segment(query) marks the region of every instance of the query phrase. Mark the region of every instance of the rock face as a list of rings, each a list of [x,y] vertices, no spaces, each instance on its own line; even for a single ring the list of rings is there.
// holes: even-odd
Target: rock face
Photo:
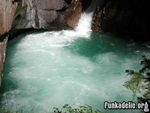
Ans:
[[[95,31],[101,31],[102,29],[102,25],[104,13],[102,8],[99,6],[98,5],[94,13],[92,21],[92,30]]]
[[[77,23],[81,14],[82,8],[81,0],[24,0],[22,2],[20,1],[19,3],[19,7],[15,16],[15,20],[13,26],[14,29],[24,29],[28,28],[43,29],[50,29],[55,30],[62,29],[73,29]]]
[[[0,0],[0,85],[1,87],[1,82],[2,76],[3,66],[5,58],[5,52],[8,38],[7,35],[4,35],[2,38],[2,35],[8,32],[11,28],[11,27],[13,20],[15,12],[17,7],[17,3],[12,3],[12,0]]]
[[[60,20],[61,22],[66,24],[72,28],[74,28],[78,21],[80,17],[82,11],[82,7],[81,2],[80,0],[73,0],[71,5],[69,5],[69,7],[65,10],[67,11],[64,11],[61,15]]]
[[[94,14],[92,28],[94,31],[98,31],[102,30],[103,31],[116,33],[125,34],[130,34],[138,36],[142,36],[145,35],[145,37],[148,33],[148,29],[149,25],[148,25],[150,18],[149,14],[150,6],[149,1],[147,0],[122,0],[124,1],[118,0],[105,0],[103,4],[97,7],[97,9]]]
[[[8,37],[7,37],[1,42],[0,43],[0,85],[1,87],[1,82],[2,76],[3,66],[5,59],[6,45],[7,45]]]
[[[16,12],[17,4],[18,3],[14,3],[13,5],[12,0],[0,0],[0,35],[2,35],[4,33],[9,31],[11,27],[14,16],[15,10]]]

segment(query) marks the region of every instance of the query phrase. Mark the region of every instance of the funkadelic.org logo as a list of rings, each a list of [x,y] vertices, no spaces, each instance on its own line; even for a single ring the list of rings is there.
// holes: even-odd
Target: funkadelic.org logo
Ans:
[[[108,110],[112,109],[116,110],[117,109],[121,109],[125,110],[126,109],[131,109],[135,110],[139,109],[140,110],[141,109],[145,111],[143,112],[149,112],[148,103],[147,102],[143,103],[137,103],[137,104],[131,101],[127,102],[115,102],[117,101],[113,102],[109,102],[105,101],[104,104],[104,109],[110,109]]]

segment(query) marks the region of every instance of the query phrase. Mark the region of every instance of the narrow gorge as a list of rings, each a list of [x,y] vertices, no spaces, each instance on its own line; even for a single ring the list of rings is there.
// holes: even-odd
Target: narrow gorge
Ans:
[[[94,110],[99,109],[104,113],[136,113],[140,110],[119,110],[115,109],[111,110],[104,109],[104,101],[112,102],[117,101],[117,102],[130,101],[137,102],[137,100],[132,98],[132,92],[123,86],[126,81],[131,78],[125,74],[125,69],[130,69],[139,70],[140,66],[138,64],[139,59],[143,54],[150,58],[150,44],[148,40],[148,27],[149,18],[148,13],[149,5],[147,1],[143,2],[140,0],[128,0],[120,2],[119,0],[0,0],[0,113],[15,113],[19,110],[22,109],[24,113],[28,113],[32,112],[37,113],[43,113],[52,112],[53,107],[61,108],[63,105],[68,104],[74,107],[82,106],[87,104],[91,106]]]

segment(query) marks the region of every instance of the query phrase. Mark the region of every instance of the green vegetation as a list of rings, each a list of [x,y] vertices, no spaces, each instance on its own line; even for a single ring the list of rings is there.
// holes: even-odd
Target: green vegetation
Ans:
[[[142,56],[141,61],[141,63],[140,63],[142,67],[139,71],[140,72],[137,72],[133,70],[126,70],[126,72],[127,74],[132,76],[130,80],[126,82],[125,82],[124,86],[132,91],[134,99],[135,98],[137,97],[138,101],[141,102],[148,102],[149,105],[150,103],[150,59],[145,56]]]
[[[103,113],[99,110],[95,110],[95,111],[91,108],[93,107],[86,104],[85,106],[79,106],[79,108],[73,108],[67,104],[65,104],[61,109],[54,107],[52,113]]]

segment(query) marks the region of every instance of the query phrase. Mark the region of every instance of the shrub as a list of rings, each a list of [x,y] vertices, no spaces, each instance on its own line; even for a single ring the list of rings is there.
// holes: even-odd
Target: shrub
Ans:
[[[142,56],[140,64],[143,67],[138,71],[140,72],[137,72],[133,70],[126,70],[127,75],[131,75],[132,76],[131,79],[125,82],[124,86],[132,91],[133,95],[133,97],[138,99],[139,102],[148,102],[149,106],[150,104],[150,59],[145,56]],[[139,94],[139,96],[136,95]]]

